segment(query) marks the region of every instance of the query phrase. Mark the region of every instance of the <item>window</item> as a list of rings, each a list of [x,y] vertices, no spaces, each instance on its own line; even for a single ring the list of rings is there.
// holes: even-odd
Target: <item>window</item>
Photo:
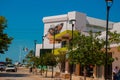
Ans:
[[[62,41],[62,43],[61,47],[65,47],[67,43],[66,41]]]

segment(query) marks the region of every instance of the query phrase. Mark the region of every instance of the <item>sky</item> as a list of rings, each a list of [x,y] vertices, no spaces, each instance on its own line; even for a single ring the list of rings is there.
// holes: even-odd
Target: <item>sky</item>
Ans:
[[[30,50],[34,50],[35,45],[34,44],[34,40],[37,40],[37,44],[43,43],[42,42],[42,37],[44,30],[44,24],[42,20],[44,18],[42,17],[51,16],[65,14],[66,14],[71,11],[76,11],[81,12],[86,14],[87,16],[101,19],[106,20],[106,5],[105,0],[0,0],[0,16],[4,16],[7,20],[7,26],[8,26],[5,30],[5,34],[6,32],[9,36],[14,38],[15,39],[11,42],[13,43],[9,45],[8,51],[5,52],[5,54],[0,54],[0,61],[4,61],[6,57],[10,58],[15,62],[20,60],[19,56],[20,56],[21,53],[23,58],[28,52],[24,52],[22,48],[27,47],[29,51]],[[109,20],[115,22],[120,22],[120,9],[119,11],[120,5],[120,0],[112,0],[114,1],[112,6],[110,9]]]

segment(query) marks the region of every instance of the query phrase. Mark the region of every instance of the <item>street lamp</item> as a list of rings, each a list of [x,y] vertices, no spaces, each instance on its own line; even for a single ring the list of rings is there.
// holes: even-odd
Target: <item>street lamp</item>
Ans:
[[[69,22],[71,25],[72,23],[72,41],[73,39],[73,30],[76,20],[75,19],[71,19]],[[73,45],[72,44],[72,46],[73,46]]]
[[[68,22],[70,22],[71,25],[72,23],[72,37],[71,41],[74,41],[73,40],[73,31],[76,20],[74,19],[72,19]],[[73,67],[73,62],[70,67],[70,80],[72,80]],[[73,49],[73,43],[71,42],[71,45]]]
[[[40,53],[40,56],[41,58],[43,53],[44,55],[44,49],[43,51],[44,47],[44,37],[46,36],[42,36],[42,49]],[[42,74],[42,67],[44,66],[41,66],[41,76]]]
[[[34,58],[35,56],[36,50],[36,46],[37,40],[34,40]]]
[[[55,43],[55,29],[52,30],[54,30],[53,35],[53,53],[54,55]]]
[[[44,46],[44,40],[45,36],[42,36],[42,55],[44,51],[43,52]],[[40,56],[41,58],[41,55]]]
[[[53,53],[52,54],[54,55],[55,43],[55,39],[56,29],[54,25],[49,25],[52,27],[52,31],[53,41]],[[53,65],[52,68],[52,74],[51,78],[53,78]]]
[[[107,63],[108,53],[108,27],[109,15],[109,11],[113,3],[113,0],[105,0],[106,4],[106,11],[107,9],[106,16],[106,54],[105,67],[105,80],[107,80],[107,71],[108,73],[107,67],[108,61]]]
[[[42,50],[44,47],[44,37],[46,36],[42,36]]]

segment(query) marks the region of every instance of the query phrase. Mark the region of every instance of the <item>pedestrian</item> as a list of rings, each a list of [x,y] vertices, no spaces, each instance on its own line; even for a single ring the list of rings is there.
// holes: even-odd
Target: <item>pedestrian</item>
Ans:
[[[120,80],[120,69],[117,74],[117,76],[118,80]]]
[[[117,74],[113,72],[113,80],[118,80]]]
[[[113,80],[119,80],[118,77],[119,79],[118,73],[119,75],[119,69],[116,65],[115,68],[113,70]]]
[[[113,73],[117,74],[119,71],[119,70],[118,66],[115,66],[114,70],[113,68]]]
[[[32,71],[32,67],[30,67],[29,70],[30,74]]]

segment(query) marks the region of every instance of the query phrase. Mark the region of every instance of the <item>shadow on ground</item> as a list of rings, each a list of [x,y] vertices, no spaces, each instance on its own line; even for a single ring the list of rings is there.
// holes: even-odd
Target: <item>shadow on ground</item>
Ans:
[[[25,74],[13,73],[0,73],[0,77],[24,77],[29,76],[29,74]]]

